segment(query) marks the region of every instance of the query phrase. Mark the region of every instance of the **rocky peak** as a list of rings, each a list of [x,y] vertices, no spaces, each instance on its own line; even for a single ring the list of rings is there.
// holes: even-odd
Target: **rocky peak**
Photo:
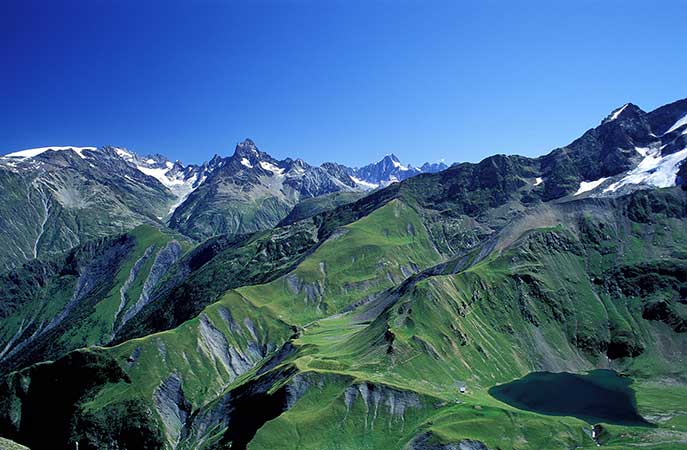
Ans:
[[[303,160],[299,158],[295,159],[288,158],[283,161],[283,165],[287,168],[287,172],[291,172],[302,173],[306,170],[312,167]]]
[[[616,121],[621,121],[629,119],[635,119],[643,117],[646,113],[642,109],[635,105],[631,103],[627,103],[622,106],[612,111],[602,122],[602,124],[605,124]]]
[[[237,145],[234,153],[230,159],[231,165],[233,170],[243,170],[252,169],[259,172],[263,171],[270,172],[266,167],[278,166],[279,162],[275,160],[272,156],[259,150],[255,143],[250,139],[246,139]]]
[[[435,173],[446,169],[449,167],[442,161],[434,163],[425,162],[420,168],[420,171],[424,173]]]
[[[391,167],[402,168],[406,168],[400,162],[399,158],[394,154],[392,153],[384,156],[384,158],[377,164],[381,164],[385,167]]]
[[[244,156],[257,155],[259,151],[256,145],[252,140],[248,138],[238,144],[235,149],[235,155]]]
[[[223,161],[222,157],[216,154],[207,162],[203,164],[210,168],[215,168],[221,165]]]

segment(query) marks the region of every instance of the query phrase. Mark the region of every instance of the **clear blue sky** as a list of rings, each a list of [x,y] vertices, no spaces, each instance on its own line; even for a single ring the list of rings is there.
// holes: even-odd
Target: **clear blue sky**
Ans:
[[[0,9],[0,153],[48,145],[121,145],[142,153],[160,152],[185,162],[201,162],[216,153],[228,155],[237,142],[248,136],[274,157],[300,157],[314,164],[330,160],[358,166],[394,151],[402,161],[417,164],[426,160],[475,161],[494,153],[537,155],[567,143],[595,125],[615,107],[631,101],[648,110],[687,95],[687,62],[684,2],[610,1],[541,2],[302,1],[166,2],[130,1],[36,1],[6,0]]]

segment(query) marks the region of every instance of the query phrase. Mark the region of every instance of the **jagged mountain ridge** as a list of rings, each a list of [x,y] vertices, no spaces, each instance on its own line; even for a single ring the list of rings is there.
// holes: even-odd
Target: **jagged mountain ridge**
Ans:
[[[178,161],[173,162],[161,155],[141,156],[122,148],[62,147],[27,150],[0,157],[0,176],[6,196],[0,206],[5,210],[0,261],[4,267],[10,267],[41,254],[49,254],[67,249],[85,240],[127,230],[144,223],[165,223],[195,239],[203,239],[217,234],[250,232],[269,228],[287,217],[300,201],[340,192],[367,191],[419,174],[445,169],[444,163],[424,164],[420,169],[401,164],[393,154],[363,168],[351,168],[335,163],[314,167],[299,159],[278,161],[258,149],[252,141],[247,140],[237,145],[234,155],[225,158],[218,156],[200,165],[185,166]],[[664,187],[685,181],[685,100],[680,100],[647,113],[630,103],[614,110],[601,124],[567,146],[536,159],[539,167],[532,175],[532,184],[544,190],[542,199],[549,200],[570,194],[600,196],[617,195],[646,186]],[[333,204],[353,197],[339,196]]]
[[[349,169],[348,173],[359,183],[365,183],[373,187],[385,186],[395,182],[402,181],[415,175],[422,173],[435,173],[446,169],[448,166],[442,162],[434,163],[424,163],[421,167],[417,168],[410,165],[403,165],[395,154],[387,154],[381,161],[359,168]]]
[[[617,197],[634,190],[670,186],[682,183],[676,167],[672,167],[672,176],[663,176],[659,185],[647,183],[641,178],[618,192],[605,192],[594,188],[586,190],[585,173],[575,172],[572,162],[592,158],[615,158],[617,167],[590,164],[595,171],[601,167],[617,179],[625,179],[641,166],[641,154],[618,147],[645,144],[656,140],[667,142],[660,147],[667,159],[684,151],[683,137],[687,132],[687,124],[680,124],[687,110],[684,100],[658,109],[648,115],[630,104],[620,108],[606,118],[600,125],[566,147],[539,158],[496,155],[476,164],[457,164],[442,172],[408,179],[404,183],[381,190],[377,196],[370,196],[367,203],[378,206],[398,196],[409,196],[433,218],[426,225],[433,236],[434,244],[442,254],[449,255],[466,251],[496,232],[518,212],[548,200],[547,184],[553,179],[575,179],[556,199],[595,197]],[[171,217],[170,224],[173,229],[183,229],[183,223],[173,222],[180,212],[200,218],[212,209],[207,199],[227,185],[239,186],[241,193],[278,183],[278,191],[288,202],[288,194],[312,200],[323,199],[322,204],[309,205],[292,216],[286,217],[277,230],[286,230],[309,218],[320,222],[317,241],[332,232],[326,221],[328,209],[340,210],[337,206],[358,201],[362,194],[355,192],[355,181],[331,163],[315,169],[299,159],[279,161],[259,150],[251,140],[239,144],[233,156],[225,159],[217,157],[205,165],[182,168],[181,164],[173,164],[161,156],[141,157],[122,149],[108,148],[101,150],[90,148],[52,152],[51,157],[77,158],[76,162],[87,161],[90,152],[99,152],[124,158],[139,171],[155,177],[168,177],[164,184],[179,179],[199,186]],[[139,325],[146,322],[145,332],[154,332],[175,326],[197,313],[197,306],[179,315],[159,328],[148,328],[160,314],[156,306],[168,302],[172,311],[182,295],[189,299],[187,291],[176,292],[177,287],[174,282],[170,291],[150,293],[155,300],[150,307],[141,307],[140,315],[130,322]],[[228,240],[230,249],[244,241],[225,237],[205,244],[211,247]],[[121,337],[143,336],[139,330],[123,328]],[[215,301],[217,292],[198,300],[201,307]],[[110,337],[99,336],[95,342],[106,343],[118,333],[117,329]],[[179,274],[178,283],[191,273],[193,269],[184,269]],[[18,158],[14,164],[46,164]],[[398,167],[399,163],[386,161],[380,168]],[[240,229],[229,230],[229,235],[239,232],[258,231],[258,227],[250,230]],[[659,137],[650,130],[652,126],[665,132]],[[303,252],[313,244],[308,241],[304,234]],[[603,150],[609,148],[627,160],[623,160]],[[31,330],[28,321],[21,331],[25,334]],[[17,330],[6,335],[5,346]],[[339,202],[334,195],[349,194]],[[231,211],[231,203],[220,214]],[[508,214],[494,212],[503,207]],[[38,322],[34,322],[34,330],[43,326]],[[249,203],[246,209],[250,211],[254,204]],[[272,191],[271,200],[278,197]],[[230,202],[237,205],[240,199]]]
[[[4,268],[16,266],[27,260],[66,250],[91,239],[118,233],[144,223],[152,224],[160,222],[176,199],[174,194],[153,177],[148,176],[120,157],[113,148],[106,147],[101,149],[89,148],[61,148],[57,150],[42,149],[12,154],[0,158],[0,184],[3,194],[0,200],[0,264]]]
[[[655,187],[664,187],[685,183],[684,177],[675,178],[678,173],[687,154],[687,98],[658,108],[648,114],[630,102],[615,110],[597,127],[588,131],[581,137],[565,147],[557,149],[542,158],[542,175],[546,200],[573,193],[579,195],[587,192],[600,196],[610,196],[622,194],[638,188]]]
[[[687,124],[683,123],[687,108],[684,100],[660,108],[648,114],[629,104],[614,111],[600,125],[566,147],[539,158],[496,155],[476,164],[458,164],[436,175],[413,178],[403,185],[401,191],[411,190],[418,204],[437,215],[436,221],[427,224],[439,249],[446,254],[464,251],[487,237],[511,218],[505,216],[480,217],[485,213],[501,206],[511,210],[511,214],[542,201],[550,201],[552,181],[563,180],[562,184],[552,184],[558,190],[555,199],[593,197],[616,197],[635,190],[684,184],[680,157],[685,153],[684,137],[687,131]],[[201,217],[213,208],[207,204],[206,193],[211,196],[227,183],[241,187],[241,191],[263,188],[270,183],[278,183],[279,193],[285,201],[290,200],[283,190],[315,202],[284,218],[280,225],[286,226],[312,216],[326,214],[326,210],[358,200],[361,194],[354,191],[355,181],[331,164],[316,169],[299,160],[278,161],[259,151],[251,140],[238,145],[235,155],[226,159],[218,157],[206,164],[183,169],[160,156],[140,157],[126,150],[108,147],[100,150],[93,148],[61,149],[53,151],[37,151],[31,158],[26,155],[11,156],[10,164],[17,171],[22,170],[22,165],[37,166],[34,170],[50,173],[46,166],[72,170],[71,164],[87,164],[94,154],[115,169],[127,169],[122,178],[129,180],[133,174],[150,174],[141,178],[155,188],[181,179],[189,185],[198,184],[200,190],[191,194],[188,202],[197,210],[188,217]],[[678,158],[666,172],[646,170],[641,166],[650,155],[652,159]],[[603,170],[605,186],[623,183],[622,189],[610,190],[584,178],[599,175],[599,170]],[[652,145],[660,150],[661,154],[644,155],[631,148],[638,145]],[[260,227],[228,230],[229,234],[239,232],[258,231]],[[597,158],[612,161],[615,165],[592,163],[584,164]],[[232,204],[221,206],[220,215],[231,211]],[[173,326],[190,317],[183,315],[167,326]],[[465,230],[465,224],[476,220],[480,225]],[[247,202],[246,211],[253,213],[257,210],[252,203]],[[183,224],[173,224],[174,214],[170,226],[183,230]],[[145,318],[157,314],[153,311],[143,311]],[[273,217],[261,225],[269,229]],[[156,182],[157,177],[168,177],[166,181]],[[393,189],[382,195],[396,195]],[[204,206],[198,208],[196,202],[206,202]],[[215,300],[210,295],[203,304]],[[637,173],[646,173],[650,176],[637,177]],[[661,175],[659,179],[652,178],[657,172]],[[273,192],[270,201],[278,197]],[[122,166],[122,158],[129,164]],[[207,234],[216,234],[214,229]]]
[[[237,145],[234,155],[225,159],[208,177],[174,212],[169,221],[170,226],[192,237],[200,239],[220,234],[248,233],[272,227],[285,217],[300,200],[336,192],[358,190],[356,183],[346,174],[328,170],[332,166],[314,167],[299,159],[287,159],[280,161],[259,150],[253,141],[247,140]]]
[[[302,201],[338,193],[363,192],[393,183],[423,172],[419,169],[402,166],[396,157],[387,156],[379,162],[360,169],[354,169],[335,163],[325,163],[318,167],[310,165],[301,159],[291,159],[277,160],[270,155],[260,150],[252,140],[248,139],[238,144],[233,155],[222,160],[199,188],[194,190],[175,210],[169,221],[169,226],[197,239],[201,239],[220,234],[248,233],[273,227],[286,217]],[[423,167],[433,170],[443,167],[426,163]]]
[[[185,165],[159,154],[141,156],[127,149],[116,147],[46,147],[15,152],[0,156],[0,186],[5,194],[0,200],[0,241],[4,244],[0,253],[0,267],[9,268],[38,256],[59,253],[87,240],[129,230],[141,224],[167,224],[199,239],[226,232],[245,232],[268,228],[283,219],[300,200],[334,192],[369,190],[373,185],[355,183],[348,174],[350,169],[331,164],[314,167],[299,159],[278,161],[257,149],[252,141],[247,140],[237,146],[234,155],[227,157],[216,156],[200,165]],[[211,199],[222,181],[239,186],[240,195],[214,205]],[[265,215],[256,217],[234,216],[231,211],[239,211],[256,201],[265,203]],[[190,195],[209,179],[212,186],[197,194],[185,205]],[[220,208],[219,225],[211,213],[205,209]],[[275,183],[282,171],[286,174],[283,184],[276,188]],[[211,223],[202,222],[206,214],[212,215]],[[249,186],[258,187],[252,199]]]

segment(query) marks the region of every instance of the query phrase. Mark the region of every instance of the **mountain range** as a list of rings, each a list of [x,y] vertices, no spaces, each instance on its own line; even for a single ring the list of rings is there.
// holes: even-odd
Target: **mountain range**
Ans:
[[[331,163],[316,167],[297,159],[276,160],[259,149],[248,139],[237,145],[233,155],[225,158],[217,155],[200,165],[184,165],[178,161],[173,162],[159,154],[140,156],[126,149],[114,147],[46,147],[13,152],[0,157],[0,189],[6,194],[0,204],[0,243],[0,267],[8,268],[29,259],[66,250],[84,241],[131,229],[140,224],[166,223],[172,228],[197,239],[228,233],[247,233],[272,227],[288,215],[301,200],[342,192],[363,193],[423,172],[435,172],[447,168],[443,163],[423,165],[421,169],[402,165],[394,155],[385,156],[382,160],[359,169]],[[325,200],[326,204],[335,204],[356,197],[343,195]]]
[[[407,167],[393,155],[358,170],[334,163],[313,167],[298,159],[275,160],[249,140],[239,143],[233,156],[190,166],[113,147],[34,149],[0,158],[2,256],[5,269],[0,275],[0,435],[32,449],[346,449],[459,450],[607,448],[681,449],[687,436],[687,98],[647,112],[630,103],[616,109],[581,137],[538,158],[497,154],[477,163]],[[493,389],[537,372],[582,373],[602,369],[616,372],[630,386],[639,423],[610,420],[605,397],[590,399],[587,414],[549,412],[525,407],[525,399],[510,404],[492,395]]]

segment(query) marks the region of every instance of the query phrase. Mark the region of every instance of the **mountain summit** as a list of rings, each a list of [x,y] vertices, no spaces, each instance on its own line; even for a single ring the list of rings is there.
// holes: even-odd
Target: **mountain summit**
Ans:
[[[412,176],[422,173],[433,173],[448,168],[443,162],[431,164],[426,162],[421,168],[416,168],[410,165],[403,165],[395,154],[388,154],[381,160],[377,162],[351,171],[353,176],[357,179],[372,186],[385,186],[395,182],[402,181]]]

